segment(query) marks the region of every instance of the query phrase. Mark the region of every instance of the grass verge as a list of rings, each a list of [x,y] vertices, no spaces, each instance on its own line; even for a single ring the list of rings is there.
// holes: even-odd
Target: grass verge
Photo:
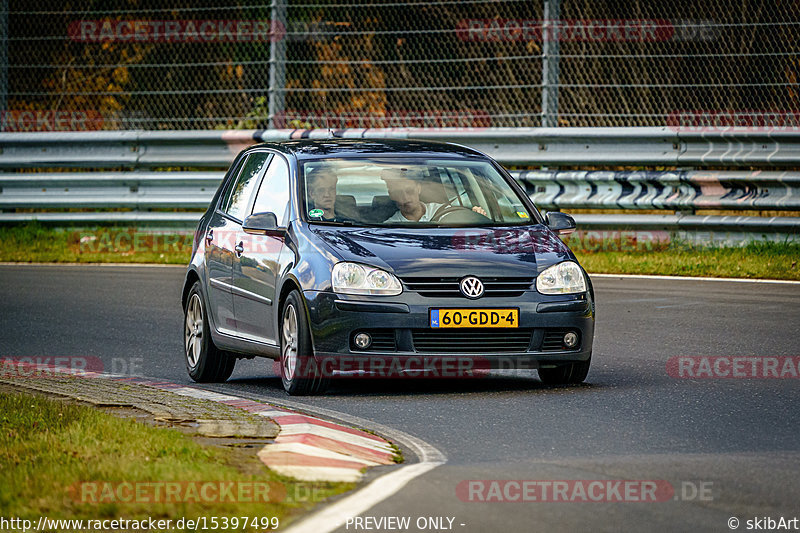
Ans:
[[[592,250],[586,250],[567,240],[588,272],[620,274],[640,274],[800,280],[800,268],[797,264],[800,257],[800,243],[753,242],[741,248],[688,246],[676,241],[666,247],[620,249],[619,242],[596,243]],[[0,261],[11,262],[146,263],[187,264],[191,256],[192,234],[153,234],[133,229],[99,228],[94,230],[58,231],[33,223],[28,225],[0,227]]]
[[[91,230],[60,230],[48,228],[36,222],[23,225],[0,227],[0,261],[11,262],[19,262],[140,263],[187,264],[191,256],[192,244],[192,233],[155,233],[129,228],[99,228]]]
[[[129,520],[213,517],[234,519],[276,517],[283,525],[289,517],[327,497],[352,489],[355,485],[347,483],[303,483],[276,474],[259,463],[255,475],[253,464],[244,466],[229,448],[201,445],[177,430],[153,427],[128,419],[119,418],[90,407],[26,394],[0,394],[0,502],[4,515],[37,521],[38,517],[91,520],[124,518]],[[123,483],[143,488],[154,482],[162,486],[174,481],[182,487],[178,501],[150,501],[158,491],[150,486],[144,498],[134,494]],[[217,482],[237,482],[232,499],[215,497],[191,496],[190,487],[220,486]],[[269,483],[269,502],[265,503],[237,489],[262,486]],[[243,528],[241,520],[237,529],[241,531],[263,531],[263,526]],[[84,494],[110,496],[87,503]],[[107,487],[116,487],[114,495],[108,495]]]
[[[574,250],[583,267],[590,273],[637,274],[711,277],[774,279],[787,280],[800,280],[800,268],[797,263],[800,258],[800,244],[764,242],[753,242],[743,247],[732,248],[724,247],[684,248],[643,251],[588,251]]]

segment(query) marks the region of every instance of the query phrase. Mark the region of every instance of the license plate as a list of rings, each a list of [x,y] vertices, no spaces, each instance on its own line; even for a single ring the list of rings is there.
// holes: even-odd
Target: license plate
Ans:
[[[431,328],[518,328],[519,309],[429,309],[429,323]]]

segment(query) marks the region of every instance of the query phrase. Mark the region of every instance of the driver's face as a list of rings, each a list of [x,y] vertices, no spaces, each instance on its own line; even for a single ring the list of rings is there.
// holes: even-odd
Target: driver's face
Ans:
[[[334,209],[336,196],[337,177],[331,173],[327,173],[317,177],[309,191],[309,194],[315,207],[326,210],[330,210]]]
[[[421,185],[416,181],[404,178],[391,179],[386,181],[389,195],[392,200],[397,204],[399,210],[404,214],[411,212],[418,206],[420,199]]]

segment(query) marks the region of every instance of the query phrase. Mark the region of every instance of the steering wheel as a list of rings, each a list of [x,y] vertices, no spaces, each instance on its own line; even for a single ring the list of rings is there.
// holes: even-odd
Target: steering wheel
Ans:
[[[436,212],[431,216],[431,221],[436,221],[437,218],[440,217],[448,212],[452,212],[452,209],[462,208],[464,206],[452,206],[453,203],[466,193],[466,191],[463,191],[452,198],[449,199],[444,203],[437,208]],[[453,208],[449,211],[447,211],[447,208]]]
[[[449,199],[444,203],[437,209],[437,213],[439,212],[438,211],[446,207],[450,206],[463,195],[468,191],[465,190],[460,193],[456,194],[454,197]],[[434,213],[435,217],[436,213]]]
[[[484,222],[492,220],[484,215],[475,211],[468,207],[460,206],[455,206],[447,204],[442,204],[430,218],[430,222],[439,222],[446,218],[454,218],[453,222],[461,223],[476,222]],[[455,215],[457,213],[460,215]]]

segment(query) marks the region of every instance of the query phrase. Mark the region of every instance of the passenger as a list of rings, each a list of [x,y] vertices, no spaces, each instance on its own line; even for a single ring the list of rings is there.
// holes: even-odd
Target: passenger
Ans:
[[[399,169],[387,169],[381,172],[381,177],[386,184],[391,200],[395,202],[398,209],[393,215],[386,219],[383,223],[404,222],[428,222],[443,204],[434,202],[425,203],[420,200],[421,182],[419,175],[413,171],[403,168]],[[472,210],[487,217],[486,211],[481,206],[474,206]]]

